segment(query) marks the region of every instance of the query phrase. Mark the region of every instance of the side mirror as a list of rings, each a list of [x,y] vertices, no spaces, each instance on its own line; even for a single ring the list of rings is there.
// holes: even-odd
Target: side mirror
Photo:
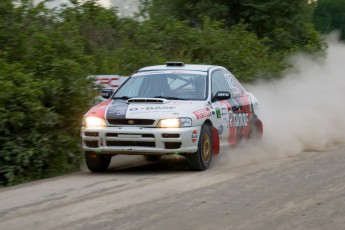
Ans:
[[[231,98],[231,96],[230,92],[224,91],[218,91],[214,97],[213,98],[214,101],[219,101],[226,100]]]
[[[102,98],[107,99],[109,99],[113,93],[114,92],[113,89],[103,89],[102,92]]]

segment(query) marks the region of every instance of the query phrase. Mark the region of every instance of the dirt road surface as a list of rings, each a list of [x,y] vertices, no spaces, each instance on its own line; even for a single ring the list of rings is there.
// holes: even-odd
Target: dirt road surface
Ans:
[[[127,158],[119,159],[117,164],[114,157],[109,172],[102,174],[94,174],[84,170],[68,175],[7,188],[0,189],[0,229],[84,229],[162,229],[166,230],[187,229],[263,229],[295,229],[345,229],[345,144],[338,144],[322,152],[306,152],[287,157],[254,163],[249,161],[239,165],[231,164],[221,156],[215,157],[211,168],[204,172],[189,172],[184,159],[175,157],[168,157],[159,162],[149,163],[135,157],[126,162]]]

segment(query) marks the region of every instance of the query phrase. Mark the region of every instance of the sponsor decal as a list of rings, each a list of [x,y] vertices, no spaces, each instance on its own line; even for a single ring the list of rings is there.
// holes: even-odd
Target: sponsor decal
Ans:
[[[171,101],[168,103],[175,104],[194,104],[194,102],[190,101]]]
[[[224,74],[224,75],[230,86],[231,89],[232,87],[232,89],[236,88],[236,86],[231,74]]]
[[[224,129],[223,125],[220,125],[218,128],[218,134],[219,136],[223,133]]]
[[[172,110],[177,108],[173,106],[152,106],[150,107],[146,107],[146,110]]]
[[[233,113],[229,111],[229,117],[230,127],[241,127],[248,126],[248,113]]]
[[[203,118],[210,117],[212,113],[211,112],[209,108],[204,108],[206,109],[203,109],[196,111],[193,112],[197,119],[201,119]]]
[[[219,93],[216,95],[223,97],[228,97],[231,95],[229,93],[225,92],[223,93]]]
[[[217,118],[221,118],[221,110],[218,108],[216,108],[216,114]]]
[[[222,117],[226,116],[228,113],[228,111],[222,111],[222,114],[221,112]]]
[[[158,112],[171,112],[177,108],[173,106],[147,106],[145,107],[132,107],[128,108],[128,112],[129,112],[133,114],[147,113]]]
[[[161,71],[148,71],[135,73],[133,76],[135,77],[136,76],[153,75],[156,74],[192,74],[203,75],[207,75],[207,73],[202,71],[198,71],[180,70],[163,70]]]
[[[108,107],[106,114],[106,118],[109,119],[114,119],[119,118],[117,119],[122,119],[126,117],[126,111],[128,107],[128,104],[122,101],[113,101]]]
[[[145,114],[150,113],[152,112],[148,110],[147,111],[145,107],[129,107],[128,109],[128,113],[131,114]]]
[[[87,78],[95,79],[94,83],[96,86],[100,85],[103,87],[101,88],[110,89],[116,89],[126,81],[129,78],[125,76],[113,75],[92,75]]]
[[[227,105],[229,104],[225,101],[222,101],[218,104],[220,104],[221,114],[222,120],[226,121],[230,118],[228,117],[230,105]]]
[[[197,132],[195,129],[192,133],[192,142],[195,143],[197,139],[198,135],[197,136]]]
[[[99,84],[108,86],[109,87],[114,88],[118,88],[120,84],[118,81],[121,79],[113,77],[112,78],[108,78],[102,77],[104,78],[98,78],[97,80]]]

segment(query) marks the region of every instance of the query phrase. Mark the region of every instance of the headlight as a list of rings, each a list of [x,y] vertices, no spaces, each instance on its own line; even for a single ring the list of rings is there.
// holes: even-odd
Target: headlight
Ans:
[[[170,118],[168,119],[163,119],[159,121],[157,127],[162,128],[173,128],[186,127],[190,127],[192,124],[192,120],[189,118]]]
[[[83,126],[87,127],[88,128],[92,128],[105,127],[107,126],[105,120],[101,118],[95,117],[84,117],[83,122]]]

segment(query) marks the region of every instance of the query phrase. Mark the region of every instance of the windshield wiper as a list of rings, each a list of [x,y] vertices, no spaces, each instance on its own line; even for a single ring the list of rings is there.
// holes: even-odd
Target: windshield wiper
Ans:
[[[170,100],[186,100],[188,99],[175,97],[167,96],[156,96],[153,98],[162,98]]]

